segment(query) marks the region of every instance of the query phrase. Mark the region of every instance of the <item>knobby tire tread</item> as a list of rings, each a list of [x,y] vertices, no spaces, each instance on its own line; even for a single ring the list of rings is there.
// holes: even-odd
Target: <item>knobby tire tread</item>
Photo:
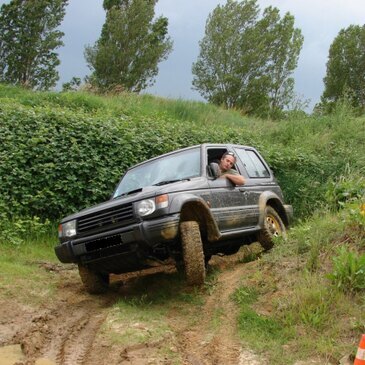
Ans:
[[[187,221],[181,223],[180,227],[181,235],[181,240],[183,252],[183,256],[186,279],[188,285],[201,285],[204,283],[206,274],[205,261],[202,242],[199,228],[199,224],[195,221]]]

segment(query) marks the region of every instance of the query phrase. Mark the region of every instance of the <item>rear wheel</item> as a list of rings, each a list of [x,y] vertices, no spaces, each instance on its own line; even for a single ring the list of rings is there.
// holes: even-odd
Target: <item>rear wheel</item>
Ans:
[[[188,221],[180,223],[181,240],[183,252],[183,257],[186,280],[189,285],[201,285],[204,283],[206,274],[205,261],[202,242],[198,223],[195,221]]]
[[[79,263],[78,269],[79,267],[79,274],[82,282],[84,286],[88,293],[93,294],[100,294],[106,292],[108,288],[109,284],[109,275],[95,272],[80,264]]]
[[[264,216],[264,224],[258,236],[258,240],[263,248],[267,250],[273,247],[273,238],[280,236],[286,237],[286,229],[284,224],[282,220],[279,215],[274,208],[270,206],[266,206]]]

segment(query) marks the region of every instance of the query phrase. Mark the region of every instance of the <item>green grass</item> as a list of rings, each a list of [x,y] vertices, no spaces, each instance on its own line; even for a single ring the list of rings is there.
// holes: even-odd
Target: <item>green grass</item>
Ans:
[[[239,332],[243,340],[259,352],[263,347],[266,351],[265,356],[272,365],[293,364],[297,361],[315,358],[327,359],[332,358],[338,360],[347,355],[354,354],[358,340],[365,329],[364,313],[365,307],[365,291],[364,287],[365,277],[364,261],[365,253],[365,214],[363,214],[363,200],[347,203],[339,212],[323,210],[305,221],[298,223],[289,233],[287,241],[279,240],[273,249],[261,257],[257,264],[257,270],[251,276],[243,278],[242,285],[232,296],[240,311],[238,320]]]
[[[46,270],[42,265],[45,262],[57,263],[53,249],[55,240],[44,238],[44,240],[38,241],[26,241],[19,245],[8,244],[0,243],[0,265],[1,269],[0,282],[0,288],[3,296],[10,298],[15,298],[20,301],[30,304],[39,304],[44,300],[51,297],[56,290],[57,278],[57,273]]]

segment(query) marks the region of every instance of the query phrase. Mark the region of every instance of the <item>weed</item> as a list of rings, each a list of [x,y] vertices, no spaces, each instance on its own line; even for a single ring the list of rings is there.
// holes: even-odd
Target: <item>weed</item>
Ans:
[[[337,249],[337,255],[333,259],[333,270],[328,276],[335,286],[339,289],[346,293],[351,293],[365,289],[365,254],[360,255],[356,252],[351,251],[347,247],[343,246]]]
[[[326,193],[326,198],[330,206],[336,209],[344,207],[346,203],[357,201],[365,197],[365,177],[357,172],[352,171],[348,165],[346,175],[341,175],[336,181],[329,183],[328,189]]]
[[[258,293],[256,289],[251,287],[247,287],[241,286],[240,288],[236,289],[237,290],[233,293],[232,298],[236,303],[242,306],[243,305],[248,305],[253,303],[257,300],[258,296]]]
[[[250,333],[249,337],[255,337],[256,341],[258,339],[264,340],[268,337],[279,339],[281,337],[284,343],[288,336],[283,335],[285,331],[284,327],[277,321],[269,317],[263,316],[258,314],[254,311],[247,308],[241,312],[238,321],[240,332]]]
[[[16,217],[9,219],[4,212],[1,212],[1,206],[0,208],[0,244],[9,244],[17,246],[29,242],[38,242],[44,240],[48,241],[51,240],[55,241],[56,237],[55,232],[57,232],[56,226],[48,220],[42,223],[39,217],[26,217],[22,218]]]

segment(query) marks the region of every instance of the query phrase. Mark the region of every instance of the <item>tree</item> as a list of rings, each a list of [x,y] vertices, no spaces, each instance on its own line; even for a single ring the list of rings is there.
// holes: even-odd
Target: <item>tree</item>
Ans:
[[[139,92],[152,84],[158,72],[158,63],[166,58],[172,49],[172,42],[167,34],[168,20],[164,17],[159,17],[154,20],[154,8],[157,0],[104,0],[104,8],[107,13],[105,22],[99,39],[94,45],[85,47],[85,58],[92,72],[89,82],[103,91],[119,87],[129,91]]]
[[[72,77],[70,81],[62,84],[62,91],[65,92],[72,91],[76,91],[80,88],[81,84],[81,79],[78,77],[74,77],[76,76]]]
[[[267,58],[266,71],[270,81],[268,85],[267,94],[269,98],[270,106],[271,110],[281,109],[285,106],[287,106],[294,100],[294,80],[291,76],[297,65],[299,54],[303,44],[303,37],[299,29],[294,28],[294,17],[287,12],[281,20],[278,8],[267,7],[264,12],[263,18],[258,25],[261,29],[260,34],[266,34],[266,44]]]
[[[54,86],[59,78],[56,68],[60,63],[56,49],[63,45],[61,39],[64,34],[57,29],[63,19],[65,14],[65,10],[68,0],[13,0],[8,4],[3,4],[0,9],[0,81],[36,89],[48,89]]]
[[[223,105],[230,108],[235,107],[249,112],[264,115],[281,109],[288,104],[293,96],[294,80],[290,77],[296,67],[303,40],[300,30],[294,28],[294,19],[288,12],[284,17],[280,18],[279,10],[271,7],[265,9],[260,20],[260,11],[256,0],[244,0],[240,2],[232,0],[228,0],[225,5],[218,5],[208,17],[205,30],[205,35],[200,43],[200,53],[192,68],[193,74],[193,87],[200,92],[202,96],[212,103]]]
[[[345,29],[342,29],[334,40],[330,47],[329,52],[326,75],[324,79],[325,88],[321,100],[323,104],[336,102],[342,99],[346,99],[355,107],[365,108],[365,25],[362,26],[352,25]]]

